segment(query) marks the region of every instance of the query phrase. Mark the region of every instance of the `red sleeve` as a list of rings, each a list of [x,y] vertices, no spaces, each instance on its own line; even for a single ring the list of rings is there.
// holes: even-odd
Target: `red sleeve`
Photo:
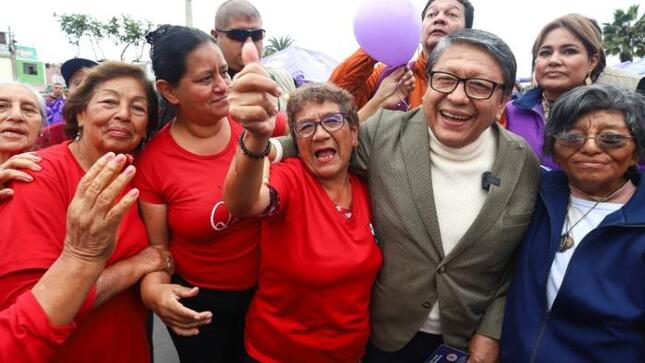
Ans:
[[[301,178],[299,174],[297,164],[302,162],[297,158],[292,158],[280,163],[271,165],[269,181],[269,185],[276,191],[279,202],[279,206],[278,210],[271,214],[273,216],[280,215],[289,205],[291,195],[297,190],[302,187]]]
[[[287,125],[288,123],[286,114],[282,112],[278,112],[276,116],[276,121],[273,133],[271,136],[273,137],[277,137],[286,135]]]
[[[141,201],[153,204],[166,204],[166,201],[160,190],[161,182],[159,174],[161,172],[168,172],[165,170],[160,170],[160,169],[154,159],[158,148],[157,143],[163,140],[156,140],[155,138],[150,146],[138,156],[135,163],[137,170],[137,172],[132,183],[133,187],[139,188],[140,194],[140,199]],[[165,129],[156,136],[159,137],[164,137]]]
[[[335,68],[329,80],[338,86],[345,89],[353,95],[355,99],[355,103],[359,109],[365,105],[373,95],[375,91],[376,85],[384,67],[375,67],[377,62],[365,52],[361,49],[359,49]]]
[[[52,170],[61,166],[44,160],[41,164],[43,169],[34,175],[34,180],[30,183],[14,182],[12,186],[15,192],[11,199],[0,205],[0,252],[0,283],[4,274],[30,269],[48,269],[61,253],[66,232],[66,215],[67,207],[71,198],[70,191],[66,190],[67,181],[62,179],[67,170]],[[0,309],[2,305],[0,297]],[[69,177],[74,178],[74,174]]]
[[[75,190],[79,175],[74,173],[76,166],[68,168],[66,164],[45,159],[41,164],[43,169],[34,176],[34,181],[30,183],[13,183],[15,194],[10,200],[0,205],[0,252],[0,302],[0,309],[6,309],[15,304],[17,298],[32,288],[61,253],[66,233],[66,216],[68,204]],[[80,318],[89,312],[95,298],[95,292],[91,291],[77,318]]]
[[[27,291],[18,297],[15,303],[0,312],[0,362],[47,362],[56,350],[66,340],[76,327],[75,322],[62,326],[54,327],[50,323],[46,314],[31,292]]]

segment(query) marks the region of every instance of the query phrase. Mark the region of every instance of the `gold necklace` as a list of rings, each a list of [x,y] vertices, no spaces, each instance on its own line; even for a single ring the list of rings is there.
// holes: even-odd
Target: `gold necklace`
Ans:
[[[627,180],[615,190],[611,192],[603,198],[596,199],[581,190],[579,190],[596,202],[594,204],[590,209],[585,212],[581,218],[577,220],[574,224],[569,227],[564,227],[566,228],[565,232],[561,236],[559,245],[558,252],[564,252],[571,248],[574,244],[574,240],[570,233],[576,225],[580,223],[586,216],[602,202],[604,202],[610,199],[619,191],[625,186],[628,181]],[[569,200],[565,222],[567,226],[569,225],[569,215],[568,211],[571,206],[571,193],[569,196]]]

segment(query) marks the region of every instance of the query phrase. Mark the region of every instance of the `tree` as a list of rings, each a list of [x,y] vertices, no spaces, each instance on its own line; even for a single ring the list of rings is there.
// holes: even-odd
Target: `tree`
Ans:
[[[77,56],[80,51],[80,41],[85,38],[88,39],[91,45],[96,59],[105,59],[100,43],[107,39],[112,39],[115,45],[123,47],[120,54],[120,58],[123,62],[127,50],[132,46],[139,48],[138,56],[134,57],[134,61],[139,61],[143,54],[143,50],[145,45],[145,34],[153,28],[154,24],[147,20],[136,20],[127,15],[121,15],[118,17],[113,17],[104,22],[85,14],[69,14],[58,15],[54,14],[58,19],[61,31],[66,35],[69,43],[77,47]]]
[[[620,9],[615,10],[613,23],[604,23],[603,29],[605,50],[608,55],[613,55],[618,54],[621,62],[632,61],[634,56],[639,57],[645,56],[645,15],[638,17],[639,5],[633,5],[628,8],[626,12]]]
[[[119,58],[123,61],[125,53],[130,46],[140,47],[139,56],[133,61],[139,61],[143,54],[143,50],[146,43],[145,36],[153,27],[153,23],[147,20],[143,21],[135,20],[126,15],[122,15],[118,18],[113,16],[106,24],[106,29],[108,33],[115,41],[115,45],[124,45],[123,49]]]
[[[58,21],[61,29],[65,35],[69,43],[77,47],[77,57],[80,52],[80,43],[83,38],[88,38],[93,49],[94,55],[96,59],[105,58],[98,44],[103,38],[100,21],[99,22],[87,15],[83,14],[72,14],[68,15],[64,14],[59,16],[54,13],[54,17],[58,17]],[[100,58],[96,51],[98,47],[101,54]]]
[[[268,45],[264,47],[263,56],[268,56],[287,48],[293,44],[294,40],[289,36],[273,37],[268,39]]]

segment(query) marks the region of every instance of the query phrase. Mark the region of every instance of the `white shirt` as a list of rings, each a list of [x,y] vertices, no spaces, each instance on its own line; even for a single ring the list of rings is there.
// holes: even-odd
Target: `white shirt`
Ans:
[[[597,202],[587,200],[572,196],[570,205],[568,211],[568,223],[564,223],[562,234],[575,223],[578,222],[569,233],[574,242],[573,246],[564,252],[557,252],[551,266],[546,286],[547,308],[550,310],[562,284],[565,277],[567,268],[572,258],[577,247],[587,234],[598,226],[604,219],[608,215],[621,208],[625,204],[619,203],[599,203],[588,215],[584,216]]]

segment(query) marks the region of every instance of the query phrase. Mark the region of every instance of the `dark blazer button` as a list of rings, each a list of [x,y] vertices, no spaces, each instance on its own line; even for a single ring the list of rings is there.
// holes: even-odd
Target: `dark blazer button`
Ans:
[[[440,273],[444,273],[446,269],[446,268],[445,266],[441,266],[440,268],[439,266],[438,272]]]
[[[426,309],[430,309],[432,306],[432,304],[431,303],[426,301],[421,304],[422,307]]]

